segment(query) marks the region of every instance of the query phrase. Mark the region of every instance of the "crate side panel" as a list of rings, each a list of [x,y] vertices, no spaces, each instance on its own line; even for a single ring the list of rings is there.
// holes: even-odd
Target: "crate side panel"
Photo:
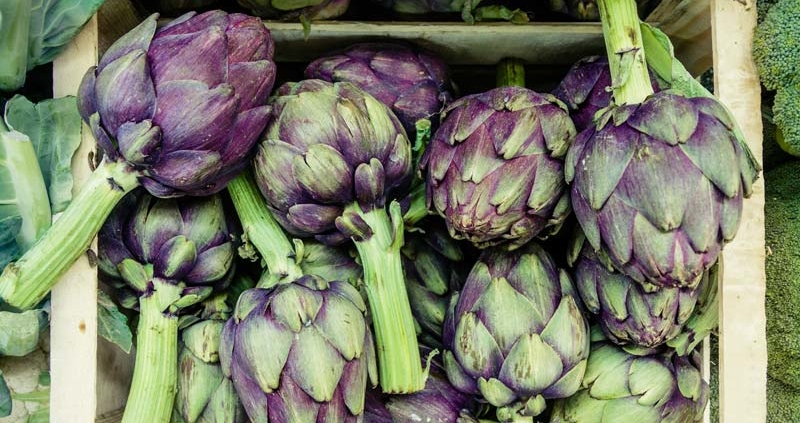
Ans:
[[[96,405],[97,299],[97,274],[96,269],[85,254],[76,262],[54,287],[51,292],[51,353],[50,357],[51,387],[50,421],[55,423],[93,422]],[[86,70],[97,62],[97,45],[98,31],[97,20],[94,16],[65,50],[53,62],[54,98],[76,94],[81,79]],[[73,190],[77,192],[91,173],[87,158],[94,151],[95,143],[88,126],[84,125],[81,145],[73,158],[72,167],[74,182]],[[96,242],[89,247],[96,251]]]
[[[764,298],[766,290],[764,220],[764,182],[762,177],[756,182],[752,196],[745,201],[741,225],[734,241],[727,245],[724,254],[723,285],[720,314],[720,423],[762,423],[766,421],[766,377],[767,355],[765,329],[766,323]],[[756,23],[756,9],[754,0],[746,0],[745,4],[731,0],[711,0],[716,94],[735,116],[752,151],[760,161],[762,156],[762,125],[760,111],[760,82],[753,62],[750,48]]]

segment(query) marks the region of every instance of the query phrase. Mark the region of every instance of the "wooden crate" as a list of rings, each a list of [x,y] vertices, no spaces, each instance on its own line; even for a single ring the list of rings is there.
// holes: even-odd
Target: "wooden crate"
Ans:
[[[300,24],[267,21],[277,45],[275,60],[285,62],[305,62],[324,51],[366,39],[390,37],[412,41],[439,53],[452,64],[493,64],[502,57],[516,56],[531,64],[570,64],[584,55],[604,53],[600,23],[531,23],[523,25],[497,24],[361,22],[314,22],[308,41],[304,39]],[[742,223],[736,240],[726,247],[722,286],[719,357],[711,357],[706,347],[706,363],[713,360],[719,364],[720,421],[724,423],[762,423],[766,421],[766,353],[764,295],[765,291],[764,188],[762,179],[757,182],[753,196],[746,201]],[[108,422],[116,421],[126,399],[133,359],[97,338],[96,294],[97,272],[86,259],[81,259],[54,289],[52,295],[51,350],[51,421],[55,423]],[[739,122],[753,152],[761,158],[761,114],[751,112],[760,108],[760,85],[749,51],[756,19],[755,0],[663,0],[647,19],[670,35],[679,58],[693,74],[697,75],[713,65],[718,97],[729,107]],[[97,62],[98,54],[119,36],[139,22],[127,0],[109,0],[68,49],[54,63],[54,96],[74,94],[86,69]],[[77,189],[89,173],[86,156],[96,147],[87,128],[82,146],[73,163]]]

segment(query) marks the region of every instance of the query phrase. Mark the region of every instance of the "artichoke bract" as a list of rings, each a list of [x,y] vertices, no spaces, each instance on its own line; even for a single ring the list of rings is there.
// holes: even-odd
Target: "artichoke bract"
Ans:
[[[413,320],[405,288],[400,251],[403,241],[403,222],[399,203],[393,199],[405,196],[412,177],[411,145],[400,122],[384,104],[351,83],[333,83],[312,79],[281,85],[272,101],[274,119],[267,127],[253,163],[257,183],[276,220],[292,235],[310,237],[331,245],[353,240],[358,251],[364,274],[364,286],[370,306],[377,346],[381,388],[386,392],[409,393],[423,388],[425,375],[421,367]]]
[[[703,414],[709,398],[709,386],[702,378],[699,353],[681,357],[669,351],[651,355],[641,356],[632,354],[617,346],[593,335],[592,347],[580,391],[568,398],[556,401],[553,405],[550,423],[603,423],[608,422],[631,423],[694,423],[703,421]]]
[[[545,400],[570,396],[579,389],[589,353],[589,326],[579,307],[577,296],[567,273],[557,268],[552,259],[538,244],[532,242],[521,248],[510,252],[493,249],[486,250],[471,271],[445,323],[443,336],[445,345],[444,362],[448,378],[454,386],[463,392],[482,395],[488,402],[498,408],[498,419],[502,421],[531,421],[545,409]]]
[[[43,298],[55,282],[86,249],[115,204],[128,192],[140,185],[157,197],[196,196],[209,195],[219,191],[248,164],[258,137],[266,125],[270,113],[266,102],[274,81],[273,41],[260,19],[244,15],[213,11],[198,15],[188,13],[157,29],[157,15],[152,15],[109,47],[96,67],[86,73],[79,89],[78,110],[89,124],[104,158],[67,209],[37,244],[17,261],[8,266],[0,278],[0,297],[13,307],[24,309],[31,307]]]
[[[573,264],[575,285],[588,311],[598,316],[600,326],[611,341],[617,344],[632,344],[647,348],[657,347],[681,334],[684,325],[693,314],[702,286],[697,289],[685,287],[681,288],[659,287],[647,283],[641,284],[614,269],[607,261],[602,259],[582,240],[576,242],[582,246]],[[709,283],[707,276],[700,284]]]
[[[426,171],[428,205],[445,219],[450,235],[457,239],[466,239],[481,248],[506,243],[511,249],[523,244],[536,236],[548,234],[557,230],[569,214],[568,190],[564,177],[564,157],[576,131],[564,105],[549,94],[540,94],[526,88],[510,86],[460,98],[444,109],[440,128],[435,132],[420,164]]]
[[[551,93],[567,105],[571,117],[578,132],[582,131],[593,124],[596,113],[602,109],[609,107],[612,102],[612,94],[609,90],[612,84],[608,58],[600,56],[590,56],[581,59],[573,65],[559,84]],[[651,72],[653,91],[659,91],[660,85]]]
[[[256,423],[275,422],[311,423],[360,421],[364,408],[365,391],[368,385],[374,386],[377,382],[372,339],[364,314],[366,307],[357,290],[348,283],[337,281],[328,282],[315,276],[303,276],[293,282],[280,284],[268,289],[258,288],[247,290],[240,296],[233,318],[226,323],[221,340],[220,358],[225,374],[232,379],[250,420]]]
[[[101,229],[98,237],[100,277],[112,284],[123,282],[137,295],[140,314],[137,332],[137,349],[134,373],[123,422],[168,422],[172,411],[177,381],[178,315],[186,308],[196,304],[229,284],[235,268],[233,237],[219,195],[170,199],[159,199],[138,191],[130,196],[118,206]]]
[[[435,124],[437,115],[445,105],[451,101],[453,89],[447,64],[440,58],[431,53],[400,44],[384,43],[362,43],[350,46],[341,53],[319,58],[310,63],[305,70],[305,77],[321,79],[332,82],[351,82],[369,93],[392,109],[409,134],[416,133],[416,122],[426,119]]]
[[[247,423],[247,416],[236,392],[232,381],[224,376],[219,360],[220,337],[225,323],[230,314],[230,308],[225,304],[226,294],[220,294],[206,300],[199,319],[180,330],[180,337],[178,357],[178,379],[172,423]]]
[[[696,287],[704,273],[717,259],[724,244],[733,239],[741,219],[743,198],[751,193],[758,166],[745,144],[738,139],[735,121],[719,100],[709,97],[686,97],[670,90],[653,92],[644,53],[641,27],[634,0],[616,0],[599,2],[612,82],[614,104],[595,120],[596,124],[581,132],[567,152],[565,175],[571,186],[572,208],[592,249],[606,253],[614,267],[638,282],[667,287]]]

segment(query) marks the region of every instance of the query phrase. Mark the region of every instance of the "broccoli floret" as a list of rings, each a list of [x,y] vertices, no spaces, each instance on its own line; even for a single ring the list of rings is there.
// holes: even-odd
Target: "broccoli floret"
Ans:
[[[757,5],[758,23],[760,24],[765,17],[769,9],[776,3],[781,0],[757,0]]]
[[[797,79],[800,62],[800,0],[781,0],[770,8],[763,22],[756,28],[753,45],[753,57],[756,63],[763,85],[770,90],[775,90],[793,84]]]
[[[800,161],[791,161],[775,168],[765,174],[766,193],[765,198],[766,244],[767,248],[766,265],[767,286],[766,301],[768,363],[768,375],[795,388],[800,390],[800,271],[800,212],[800,185],[797,181],[800,174]]]
[[[768,89],[775,91],[775,101],[773,109],[774,121],[777,126],[781,148],[791,155],[800,156],[800,103],[798,95],[800,91],[800,0],[778,0],[767,12],[763,20],[756,28],[752,51],[762,84]]]
[[[800,156],[800,80],[797,84],[782,87],[776,91],[773,106],[773,119],[778,131],[776,135],[776,140],[783,150],[792,155],[796,156]],[[799,67],[796,72],[800,72]]]
[[[773,378],[768,377],[767,390],[767,422],[794,422],[800,415],[800,391]]]

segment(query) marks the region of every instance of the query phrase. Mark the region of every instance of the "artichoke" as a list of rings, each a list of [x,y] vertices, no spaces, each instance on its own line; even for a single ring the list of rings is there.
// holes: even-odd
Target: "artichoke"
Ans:
[[[419,328],[418,338],[424,345],[434,348],[441,348],[442,330],[446,313],[452,294],[460,289],[465,278],[459,270],[465,259],[460,246],[439,226],[429,225],[424,228],[424,233],[408,232],[406,243],[403,248],[403,262],[406,278],[406,287],[412,312]]]
[[[595,115],[602,109],[609,107],[612,101],[612,93],[608,90],[611,86],[611,75],[608,58],[599,56],[590,56],[581,59],[573,65],[552,93],[556,97],[567,105],[571,117],[578,132],[582,131],[593,124]],[[656,78],[655,74],[651,72],[652,85],[653,91],[659,91],[662,84]]]
[[[210,298],[203,303],[203,310],[199,318],[180,330],[180,337],[178,357],[178,381],[172,423],[245,423],[248,419],[235,391],[232,381],[224,376],[219,361],[220,340],[223,327],[230,314],[230,307],[225,303],[227,295],[221,294]]]
[[[368,382],[373,385],[377,384],[372,339],[364,314],[366,307],[357,290],[346,282],[333,281],[329,282],[315,276],[303,276],[293,282],[280,284],[268,289],[258,288],[247,290],[240,296],[233,318],[226,323],[222,333],[220,358],[225,374],[232,379],[249,417],[254,423],[277,422],[310,423],[359,421],[364,410],[364,400]]]
[[[306,78],[317,78],[332,82],[350,82],[360,87],[391,108],[410,135],[416,132],[416,122],[425,119],[435,122],[432,118],[438,115],[443,106],[451,101],[453,89],[447,64],[434,54],[399,44],[383,43],[362,43],[351,46],[339,54],[319,58],[309,64],[305,71]]]
[[[581,132],[569,149],[565,169],[566,181],[571,184],[571,198],[576,217],[592,248],[607,255],[615,268],[640,283],[648,283],[664,287],[696,287],[707,269],[716,261],[723,245],[734,237],[741,219],[743,198],[749,195],[759,168],[748,148],[739,138],[735,122],[724,106],[712,97],[687,97],[672,91],[653,92],[644,53],[641,26],[633,0],[621,0],[600,5],[612,83],[614,104],[595,120],[596,124]]]
[[[346,12],[350,4],[350,0],[309,0],[299,1],[273,0],[237,0],[239,5],[251,11],[254,15],[266,18],[300,19],[304,23],[314,20],[322,20],[335,18],[340,16]]]
[[[140,314],[137,332],[137,350],[134,374],[123,422],[167,422],[172,412],[177,380],[178,315],[183,309],[196,304],[229,283],[234,271],[235,248],[232,241],[233,237],[219,195],[170,199],[160,199],[138,192],[119,204],[101,230],[99,236],[99,268],[102,279],[114,285],[124,284],[137,295]]]
[[[410,423],[419,422],[442,423],[463,423],[472,422],[472,412],[476,409],[477,402],[475,397],[460,392],[453,387],[447,379],[444,373],[432,370],[424,389],[416,393],[404,395],[381,395],[377,390],[371,390],[367,394],[364,423]]]
[[[528,22],[529,18],[526,12],[519,9],[510,9],[502,5],[495,4],[478,8],[479,0],[374,0],[377,4],[401,14],[419,15],[423,14],[460,12],[463,20],[471,24],[476,21],[493,20],[503,20],[518,24]]]
[[[272,102],[274,118],[267,128],[253,164],[257,183],[276,220],[290,233],[297,236],[311,236],[331,246],[350,240],[354,240],[364,272],[364,287],[368,298],[376,337],[381,386],[385,392],[409,393],[423,388],[425,375],[421,368],[413,320],[404,284],[400,250],[403,240],[403,223],[399,203],[392,199],[404,197],[412,176],[410,143],[399,121],[385,105],[351,83],[332,83],[313,79],[281,85]]]
[[[39,302],[55,282],[86,249],[115,204],[128,192],[140,185],[157,197],[200,196],[218,192],[248,164],[258,137],[266,125],[270,113],[266,102],[274,81],[273,42],[261,20],[244,15],[213,11],[198,15],[190,12],[157,29],[157,15],[152,15],[109,47],[96,67],[85,74],[79,90],[78,109],[91,128],[103,153],[102,161],[66,210],[36,245],[16,262],[8,266],[0,278],[0,298],[16,308],[27,309]]]
[[[550,423],[603,423],[607,422],[630,423],[693,423],[703,421],[703,414],[709,398],[709,385],[702,379],[699,354],[680,356],[670,351],[646,356],[634,355],[594,334],[591,351],[580,391],[568,398],[556,401],[553,405]]]
[[[675,337],[682,332],[683,326],[692,315],[703,285],[717,281],[710,281],[705,277],[699,289],[660,287],[646,283],[641,284],[614,270],[612,266],[596,254],[580,234],[575,250],[580,250],[577,257],[573,258],[575,284],[583,302],[590,313],[598,315],[599,325],[611,341],[617,344],[631,344],[647,348],[656,347]]]
[[[530,421],[545,409],[545,399],[564,398],[576,393],[583,377],[589,350],[589,326],[581,311],[572,283],[567,273],[557,268],[551,258],[538,244],[532,242],[510,253],[495,249],[485,250],[471,271],[445,323],[443,336],[445,345],[444,362],[448,378],[455,387],[465,393],[480,394],[491,404],[498,407],[497,417],[502,421]]]
[[[743,197],[749,195],[753,181],[748,171],[742,171],[746,153],[733,134],[733,122],[725,109],[715,100],[706,98],[689,98],[663,91],[647,98],[643,103],[609,109],[595,128],[589,128],[580,134],[567,155],[566,176],[572,187],[571,192],[572,206],[589,243],[596,250],[603,250],[616,268],[638,282],[667,287],[696,287],[705,271],[716,261],[724,243],[730,241],[736,233],[741,218]]]
[[[551,95],[538,93],[521,87],[510,86],[460,98],[443,110],[441,127],[434,134],[420,164],[426,171],[428,205],[444,218],[451,236],[457,239],[466,239],[481,248],[505,243],[512,249],[526,243],[536,236],[552,233],[559,228],[570,212],[567,187],[563,171],[563,159],[576,132],[563,104]]]

